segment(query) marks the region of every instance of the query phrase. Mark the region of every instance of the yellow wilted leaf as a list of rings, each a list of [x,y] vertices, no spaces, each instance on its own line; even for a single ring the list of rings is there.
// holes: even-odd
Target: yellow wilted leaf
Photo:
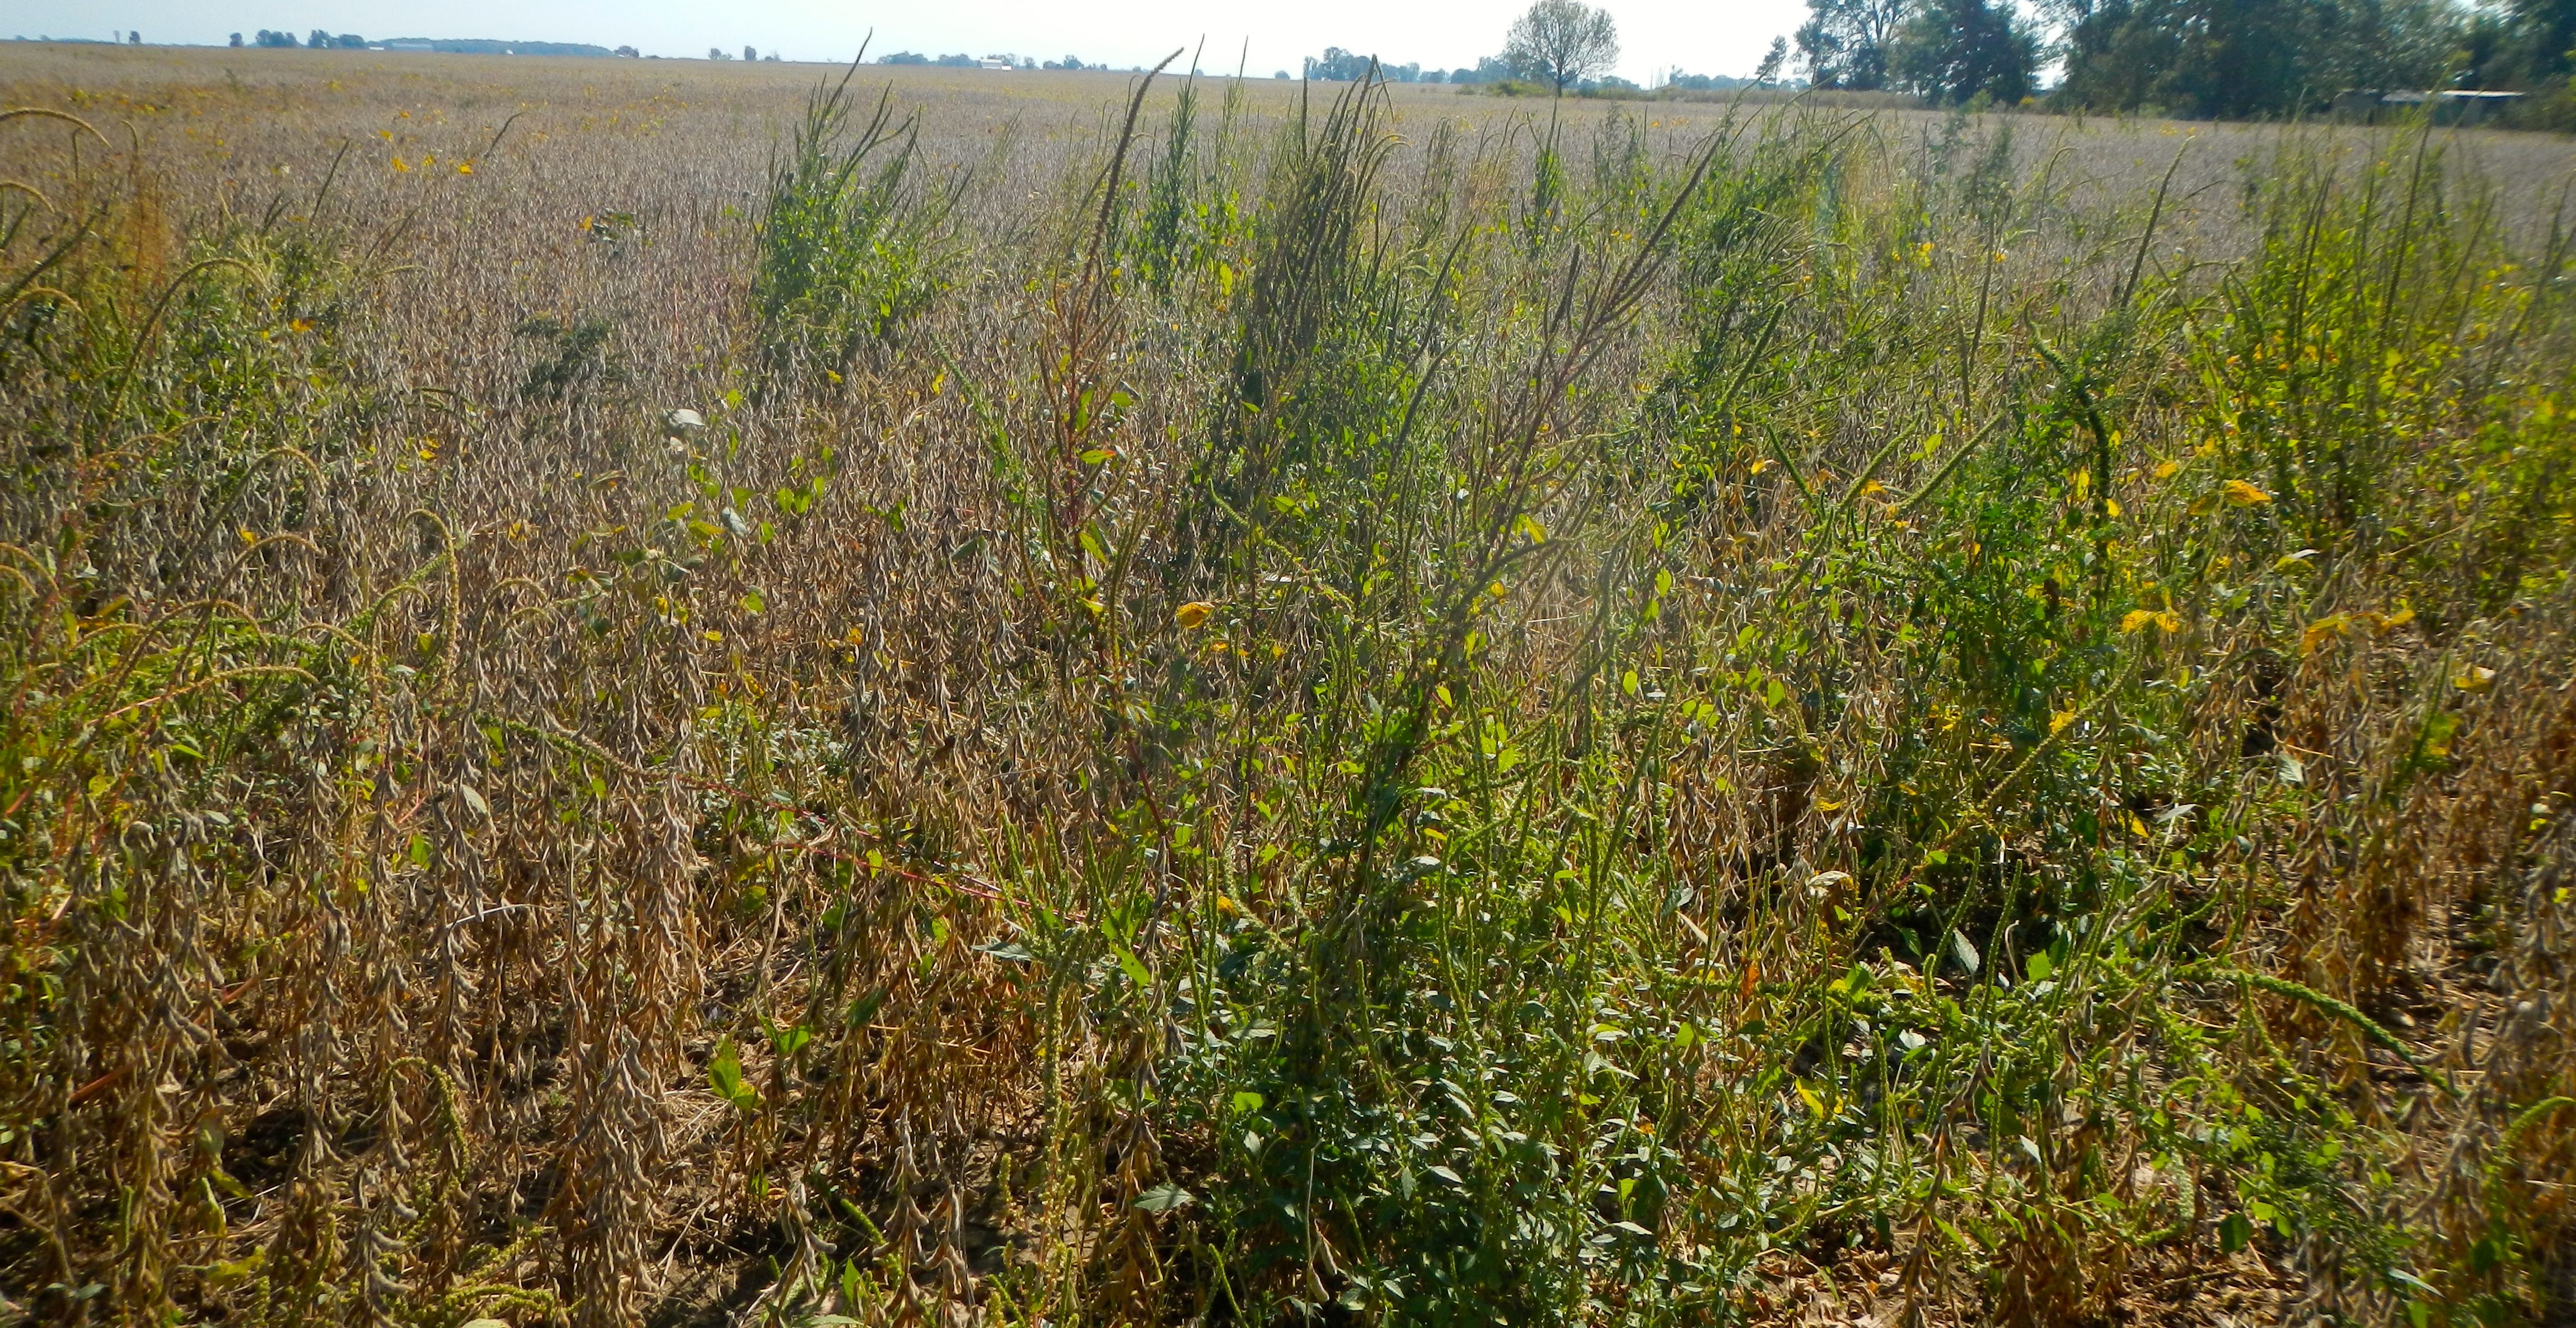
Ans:
[[[2351,621],[2348,615],[2336,614],[2312,623],[2303,631],[2301,639],[2301,651],[2303,655],[2312,654],[2329,640],[2345,635],[2350,631]]]
[[[1181,604],[1175,611],[1174,622],[1184,630],[1194,629],[1202,625],[1213,612],[1214,604],[1204,601],[1195,601]]]
[[[2052,713],[2050,720],[2050,732],[2052,736],[2061,732],[2075,721],[2076,717],[2075,713],[2071,711],[2057,711]]]
[[[2266,504],[2273,502],[2272,495],[2250,483],[2243,480],[2229,480],[2222,487],[2222,492],[2228,501],[2238,506],[2249,507]]]
[[[1757,458],[1753,463],[1750,469],[1751,474],[1758,475],[1764,472],[1772,464],[1770,458]]]
[[[2180,471],[2182,463],[2172,460],[2168,460],[2159,464],[2154,471],[2155,478],[2160,480],[2169,478]]]
[[[2468,665],[2452,677],[2451,682],[2456,689],[2469,693],[2482,693],[2491,687],[2495,672],[2492,668],[2476,665]]]
[[[408,172],[413,168],[400,157],[391,158],[391,167],[398,172]]]
[[[471,161],[457,163],[456,172],[461,175],[471,175],[473,172]]]
[[[2122,514],[2122,509],[2116,499],[2105,498],[2105,513],[2112,518],[2119,518]]]

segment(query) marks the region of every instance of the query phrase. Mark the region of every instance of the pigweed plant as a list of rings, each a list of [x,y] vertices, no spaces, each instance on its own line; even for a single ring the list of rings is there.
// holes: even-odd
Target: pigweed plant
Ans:
[[[2576,232],[2439,131],[2262,130],[2233,165],[2195,144],[2126,176],[2089,170],[2097,128],[1787,107],[1693,121],[1470,119],[1372,82],[1259,97],[1143,79],[1051,159],[990,146],[972,179],[939,158],[941,103],[854,99],[844,78],[806,103],[751,209],[620,198],[643,243],[418,221],[554,208],[568,126],[425,181],[414,146],[258,197],[203,189],[69,109],[12,110],[0,213],[0,905],[0,1313],[48,1323],[1470,1324],[2083,1323],[2128,1316],[2426,1324],[2555,1323],[2576,1310],[2576,587]],[[559,253],[592,284],[504,318],[479,244]]]
[[[786,144],[772,156],[757,234],[751,301],[763,361],[776,374],[806,369],[835,374],[863,351],[881,345],[932,304],[942,291],[948,261],[946,223],[963,180],[937,181],[919,151],[917,111],[898,115],[890,89],[857,119],[861,104],[848,89],[855,65],[839,80],[815,91]]]

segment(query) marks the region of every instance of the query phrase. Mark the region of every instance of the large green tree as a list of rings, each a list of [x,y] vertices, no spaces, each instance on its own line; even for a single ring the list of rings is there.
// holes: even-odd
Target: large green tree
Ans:
[[[1606,10],[1590,8],[1576,0],[1536,0],[1508,31],[1503,59],[1526,76],[1548,81],[1559,95],[1576,83],[1606,74],[1615,66],[1619,50],[1615,22]]]
[[[1907,0],[1808,0],[1810,17],[1795,33],[1796,46],[1811,83],[1818,88],[1876,90],[1887,87],[1890,49],[1911,8]]]
[[[2576,0],[2515,0],[2480,12],[2471,31],[2472,67],[2482,85],[2503,88],[2538,89],[2565,80],[2576,65]]]
[[[2005,104],[2015,104],[2031,93],[2039,60],[2037,36],[2009,5],[1988,0],[1924,0],[1897,32],[1888,56],[1890,83],[1939,103],[1958,103],[1980,96]]]

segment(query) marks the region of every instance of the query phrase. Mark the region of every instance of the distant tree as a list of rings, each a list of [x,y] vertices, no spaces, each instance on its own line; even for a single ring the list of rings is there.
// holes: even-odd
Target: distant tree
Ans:
[[[746,44],[743,49],[742,59],[746,62],[756,62],[759,57],[756,48],[750,44]]]
[[[1304,76],[1309,79],[1328,81],[1356,81],[1367,75],[1375,62],[1372,57],[1357,54],[1335,46],[1328,46],[1321,57],[1306,57],[1303,63]]]
[[[133,30],[129,30],[127,40],[129,45],[140,45],[140,40],[139,31]]]
[[[259,30],[256,35],[256,44],[261,47],[274,48],[291,48],[299,45],[292,32]]]
[[[1758,65],[1753,77],[1754,83],[1766,86],[1777,82],[1788,52],[1787,38],[1775,36],[1763,59]]]
[[[1593,9],[1576,0],[1538,0],[1516,21],[1507,36],[1503,59],[1525,76],[1550,83],[1559,96],[1570,86],[1605,73],[1615,64],[1619,51],[1615,22],[1606,10]]]
[[[1292,77],[1285,69],[1274,72],[1274,80],[1287,80]]]
[[[707,58],[712,61],[722,61],[730,58],[728,54],[720,48],[710,47]]]
[[[1889,81],[1937,103],[1963,103],[1980,95],[2004,105],[2016,104],[2032,93],[2038,61],[2036,36],[2005,0],[1928,0],[1901,28],[1889,53]]]
[[[316,29],[311,32],[305,43],[308,48],[329,48],[332,44],[330,34],[320,29]]]
[[[927,65],[931,63],[930,58],[919,53],[906,51],[892,53],[880,58],[880,63],[887,65]]]
[[[976,68],[979,63],[973,56],[962,53],[941,55],[931,63],[941,67],[964,68]]]
[[[637,48],[631,45],[621,45],[614,50],[615,56],[623,58],[640,58],[640,53]]]
[[[1877,90],[1886,86],[1890,47],[1910,10],[1907,0],[1808,0],[1810,19],[1795,32],[1795,44],[1812,83],[1815,87],[1852,90]]]
[[[1489,56],[1480,58],[1476,66],[1452,71],[1447,78],[1450,83],[1471,85],[1498,82],[1518,76],[1515,69],[1504,57]]]
[[[243,34],[234,32],[229,35],[229,46],[233,48],[239,48],[244,46]]]

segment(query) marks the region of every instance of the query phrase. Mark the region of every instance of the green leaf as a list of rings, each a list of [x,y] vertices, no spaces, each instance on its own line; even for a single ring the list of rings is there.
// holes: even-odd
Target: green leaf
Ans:
[[[709,1082],[715,1093],[739,1111],[747,1113],[757,1109],[760,1101],[758,1090],[744,1080],[736,1046],[730,1038],[720,1040],[709,1067]]]
[[[2219,1223],[2218,1233],[2223,1251],[2231,1254],[2244,1249],[2251,1239],[2254,1229],[2253,1223],[2242,1213],[2231,1213]]]
[[[2046,951],[2033,952],[2027,962],[2026,969],[2029,979],[2033,982],[2043,981],[2049,978],[2054,970],[2054,962]]]
[[[771,1042],[774,1054],[781,1059],[791,1057],[811,1042],[811,1031],[801,1023],[782,1027],[772,1022],[764,1015],[761,1019],[764,1032]]]
[[[1195,1197],[1187,1191],[1168,1181],[1141,1194],[1135,1201],[1135,1207],[1150,1212],[1169,1212],[1195,1203]]]
[[[1970,976],[1978,972],[1982,961],[1978,951],[1962,932],[1954,928],[1951,939],[1954,958]]]
[[[1122,971],[1141,990],[1151,989],[1153,976],[1137,956],[1125,946],[1113,945],[1115,956]]]
[[[886,999],[886,992],[882,989],[853,1000],[847,1010],[846,1019],[847,1026],[854,1029],[862,1029],[870,1024]]]
[[[1237,1091],[1232,1097],[1231,1103],[1233,1111],[1238,1114],[1246,1114],[1259,1111],[1265,1106],[1265,1099],[1259,1092],[1247,1091]]]
[[[425,869],[430,865],[432,850],[431,842],[425,834],[416,832],[410,837],[407,849],[408,858],[415,867]]]

